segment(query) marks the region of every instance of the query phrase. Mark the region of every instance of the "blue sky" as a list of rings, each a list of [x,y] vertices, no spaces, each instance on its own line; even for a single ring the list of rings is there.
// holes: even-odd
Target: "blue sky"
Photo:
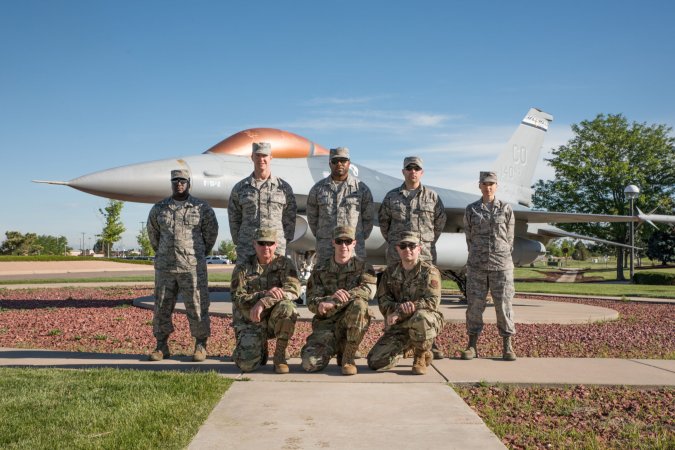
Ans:
[[[529,108],[539,107],[555,116],[543,150],[562,145],[571,137],[570,125],[606,113],[622,113],[631,121],[675,125],[675,5],[666,1],[470,2],[434,1],[401,2],[379,1],[294,2],[70,1],[0,0],[0,151],[5,162],[6,202],[0,221],[0,241],[7,230],[67,236],[71,247],[79,248],[83,232],[86,246],[103,227],[98,211],[107,201],[66,187],[31,184],[32,179],[69,180],[91,172],[132,163],[200,153],[231,134],[252,127],[278,127],[300,134],[326,147],[349,145],[354,161],[399,176],[401,157],[417,153],[427,161],[426,184],[473,190],[477,172],[491,163]],[[128,229],[119,247],[136,247],[135,237],[151,205],[126,203],[121,217]],[[229,237],[225,211],[218,210],[222,240]],[[541,161],[538,178],[553,176]]]

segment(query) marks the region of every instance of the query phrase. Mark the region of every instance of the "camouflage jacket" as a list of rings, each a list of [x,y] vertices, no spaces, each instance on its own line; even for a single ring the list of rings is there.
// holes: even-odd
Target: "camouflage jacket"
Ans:
[[[292,261],[284,256],[276,256],[266,267],[260,266],[255,255],[236,265],[232,275],[232,279],[230,288],[232,301],[235,306],[241,310],[249,309],[260,299],[266,310],[281,301],[264,295],[266,291],[274,287],[282,288],[284,292],[284,300],[295,300],[299,297],[301,290],[295,267]]]
[[[228,212],[230,231],[233,241],[237,247],[237,256],[245,259],[255,254],[252,241],[255,230],[259,228],[272,228],[278,230],[278,253],[283,253],[287,242],[292,241],[295,229],[296,209],[296,200],[291,187],[287,182],[278,177],[270,176],[259,189],[255,187],[253,173],[249,176],[238,182],[231,191],[228,207]]]
[[[340,304],[331,296],[339,289],[343,289],[349,292],[350,300],[361,299],[368,302],[374,292],[377,279],[373,267],[364,261],[353,256],[345,265],[337,264],[332,258],[317,265],[312,272],[307,285],[307,293],[308,309],[315,314],[318,314],[318,305],[322,302],[333,303],[337,307],[329,312],[328,316],[346,307],[349,303]]]
[[[395,312],[402,313],[399,309],[400,304],[409,301],[414,303],[416,310],[425,310],[438,311],[441,298],[441,276],[439,270],[429,262],[421,261],[407,274],[401,263],[392,264],[384,271],[376,294],[380,311],[384,317]]]
[[[307,218],[311,231],[317,239],[332,239],[333,228],[338,225],[345,225],[353,227],[356,231],[357,245],[363,245],[364,241],[370,236],[373,226],[373,196],[367,185],[350,174],[345,181],[337,185],[332,182],[330,176],[319,181],[311,188],[307,200]]]
[[[508,270],[514,267],[511,253],[513,249],[515,220],[512,208],[509,204],[495,199],[491,211],[483,204],[482,199],[468,205],[465,211],[464,220],[465,234],[469,253],[467,265],[472,268],[484,270]]]
[[[418,232],[422,241],[429,243],[436,242],[440,236],[446,223],[446,217],[444,205],[436,192],[422,185],[415,196],[407,196],[403,193],[406,189],[404,183],[400,187],[393,189],[387,193],[379,209],[378,219],[381,233],[388,243],[397,243],[401,232],[410,231]]]
[[[194,270],[198,264],[206,266],[205,258],[215,245],[218,234],[218,223],[213,209],[205,202],[190,195],[184,202],[178,202],[169,197],[155,204],[150,211],[147,221],[147,230],[150,243],[156,254],[155,259],[155,269],[170,272],[188,272]]]

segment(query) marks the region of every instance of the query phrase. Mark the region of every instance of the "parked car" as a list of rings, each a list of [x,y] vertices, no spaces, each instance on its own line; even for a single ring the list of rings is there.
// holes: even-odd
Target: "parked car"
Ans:
[[[222,256],[207,256],[206,259],[207,264],[229,264],[230,262],[226,257]]]

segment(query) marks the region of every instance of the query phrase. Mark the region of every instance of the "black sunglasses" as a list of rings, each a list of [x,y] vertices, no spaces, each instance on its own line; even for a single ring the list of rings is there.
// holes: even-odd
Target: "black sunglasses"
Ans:
[[[340,163],[345,164],[349,162],[349,159],[339,158],[334,158],[330,160],[331,164],[336,165]]]
[[[405,167],[405,169],[409,171],[419,171],[423,170],[421,168],[417,166],[410,165]]]
[[[403,242],[405,243],[402,243],[398,244],[398,246],[401,250],[405,250],[407,248],[411,250],[414,250],[417,246],[419,244],[409,242],[407,243]]]
[[[188,182],[188,180],[186,179],[174,179],[170,181],[172,182],[172,183],[177,185],[178,184],[187,184]]]
[[[343,245],[343,244],[348,246],[352,244],[354,240],[352,239],[348,239],[348,238],[346,239],[335,239],[335,243],[338,245]]]
[[[277,243],[275,242],[261,241],[257,241],[257,245],[263,247],[270,247],[275,245]]]

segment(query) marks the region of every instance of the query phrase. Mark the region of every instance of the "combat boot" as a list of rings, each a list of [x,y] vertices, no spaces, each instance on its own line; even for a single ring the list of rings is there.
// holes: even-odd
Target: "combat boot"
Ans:
[[[357,368],[354,360],[356,352],[358,348],[358,344],[350,342],[347,342],[341,359],[342,365],[342,375],[353,375],[357,374]]]
[[[170,351],[168,345],[168,337],[163,339],[158,339],[157,344],[155,349],[149,356],[149,361],[160,361],[166,358],[170,358]]]
[[[412,370],[412,373],[416,375],[422,375],[426,374],[428,365],[429,367],[433,359],[433,355],[431,351],[423,349],[415,348],[414,351],[414,358]]]
[[[517,358],[512,346],[511,338],[512,337],[508,336],[507,337],[503,337],[503,360],[510,361],[515,361]]]
[[[462,351],[461,355],[461,359],[466,360],[470,360],[478,357],[477,347],[478,335],[476,334],[469,334],[469,342],[466,350]]]
[[[285,355],[286,350],[288,343],[288,339],[277,339],[275,352],[273,357],[273,361],[275,373],[280,374],[285,374],[289,372],[289,369]]]
[[[202,339],[196,339],[195,349],[193,354],[193,358],[192,358],[194,362],[201,362],[205,360],[207,355],[206,346],[207,339],[206,338]]]

